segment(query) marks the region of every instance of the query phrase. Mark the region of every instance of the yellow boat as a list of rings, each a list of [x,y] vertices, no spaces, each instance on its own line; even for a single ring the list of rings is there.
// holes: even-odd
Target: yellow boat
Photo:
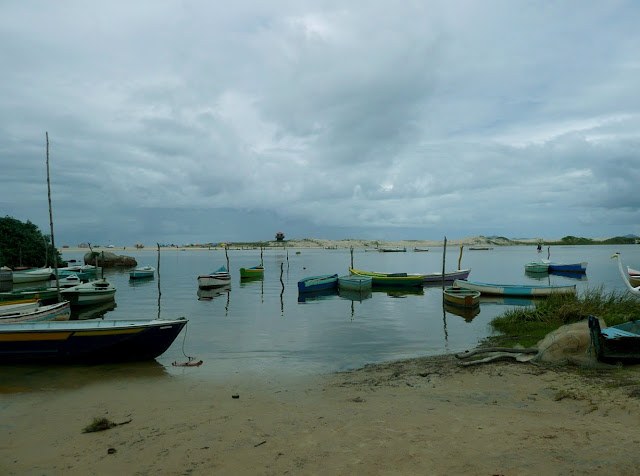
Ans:
[[[424,275],[408,275],[405,273],[380,273],[370,272],[349,268],[350,274],[355,275],[372,276],[372,283],[373,287],[380,286],[409,287],[418,286],[422,286],[424,279]]]

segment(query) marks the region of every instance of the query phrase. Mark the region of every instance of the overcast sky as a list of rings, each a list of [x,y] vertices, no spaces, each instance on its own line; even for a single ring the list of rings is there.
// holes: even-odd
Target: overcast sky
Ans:
[[[31,221],[49,234],[45,132],[49,132],[51,188],[56,244],[184,243],[271,240],[279,230],[288,238],[355,238],[384,240],[461,238],[475,235],[556,238],[571,235],[598,238],[640,233],[640,3],[635,1],[377,1],[373,0],[332,1],[48,1],[1,0],[0,11],[0,215]]]

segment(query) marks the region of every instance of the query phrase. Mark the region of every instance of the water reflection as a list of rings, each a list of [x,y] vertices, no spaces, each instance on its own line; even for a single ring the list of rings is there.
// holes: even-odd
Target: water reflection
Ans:
[[[466,308],[454,306],[448,303],[444,303],[444,308],[446,312],[462,317],[467,322],[471,322],[474,318],[476,316],[480,313],[480,306],[475,306],[471,308]]]
[[[396,287],[380,286],[376,286],[372,288],[372,293],[386,293],[388,297],[399,298],[404,298],[410,295],[424,295],[424,291],[423,287]]]
[[[352,290],[339,289],[338,294],[340,298],[349,300],[354,301],[361,301],[372,298],[372,293],[371,289],[363,290],[362,291]]]
[[[104,319],[105,314],[117,308],[117,305],[115,301],[108,301],[110,302],[101,303],[93,305],[80,307],[72,306],[70,320]]]
[[[544,298],[510,297],[502,296],[484,295],[480,295],[480,304],[491,304],[513,306],[531,306],[535,304],[544,300]]]
[[[206,289],[198,288],[197,291],[198,300],[212,300],[218,297],[229,293],[230,289],[230,285],[226,285],[218,288]]]
[[[328,289],[298,293],[298,303],[303,303],[322,300],[331,298],[338,295],[338,291],[336,287],[332,289]]]

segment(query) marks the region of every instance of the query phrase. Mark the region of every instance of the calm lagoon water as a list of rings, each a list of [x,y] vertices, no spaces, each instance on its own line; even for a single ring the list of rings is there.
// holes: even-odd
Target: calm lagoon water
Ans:
[[[371,363],[460,351],[475,347],[478,341],[491,334],[490,321],[510,307],[528,302],[506,302],[493,298],[484,299],[476,316],[443,309],[440,285],[411,291],[375,290],[367,297],[332,295],[301,299],[297,290],[297,280],[309,276],[323,274],[347,274],[352,257],[348,249],[329,250],[295,249],[263,250],[265,273],[263,280],[240,282],[239,268],[260,265],[260,250],[232,250],[228,252],[232,283],[228,289],[198,293],[197,277],[227,264],[224,250],[175,250],[161,251],[160,262],[160,300],[157,275],[153,280],[129,281],[128,270],[105,270],[105,277],[118,287],[114,309],[88,309],[75,317],[114,319],[186,316],[190,322],[171,347],[153,363],[100,367],[118,376],[124,367],[127,373],[182,375],[203,378],[241,374],[272,374],[305,375],[355,368]],[[613,252],[621,252],[624,265],[640,268],[640,245],[622,246],[599,246],[551,247],[550,258],[559,262],[588,261],[587,274],[581,279],[552,275],[536,278],[525,275],[524,263],[547,257],[547,247],[539,254],[534,247],[496,247],[490,250],[463,250],[461,268],[471,268],[470,280],[497,283],[520,284],[576,284],[579,291],[602,286],[607,290],[624,290]],[[357,250],[353,254],[354,268],[372,271],[421,273],[434,272],[442,270],[443,247],[436,247],[427,252],[385,253]],[[135,257],[139,264],[157,267],[158,253],[152,250],[113,251]],[[447,247],[446,270],[458,269],[459,247]],[[203,366],[188,368],[171,366],[173,361],[186,362],[185,354],[204,361]],[[63,252],[64,259],[82,259],[82,252]],[[44,371],[35,366],[31,373],[40,374]]]

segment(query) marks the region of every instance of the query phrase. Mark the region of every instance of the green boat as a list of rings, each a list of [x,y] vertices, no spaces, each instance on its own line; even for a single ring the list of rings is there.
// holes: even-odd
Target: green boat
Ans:
[[[524,265],[525,269],[526,272],[533,273],[548,273],[549,271],[549,265],[548,263],[540,262],[529,262]]]
[[[264,267],[261,265],[250,268],[240,268],[240,277],[243,278],[252,278],[263,277],[264,275]]]
[[[409,287],[422,286],[424,279],[424,275],[408,275],[405,273],[378,273],[362,271],[349,268],[349,271],[351,275],[372,276],[372,283],[373,287],[378,287],[382,286],[387,287]]]
[[[19,300],[24,299],[37,299],[44,303],[51,301],[57,301],[58,295],[58,290],[54,287],[42,287],[38,288],[28,288],[4,292],[0,293],[0,302]]]

